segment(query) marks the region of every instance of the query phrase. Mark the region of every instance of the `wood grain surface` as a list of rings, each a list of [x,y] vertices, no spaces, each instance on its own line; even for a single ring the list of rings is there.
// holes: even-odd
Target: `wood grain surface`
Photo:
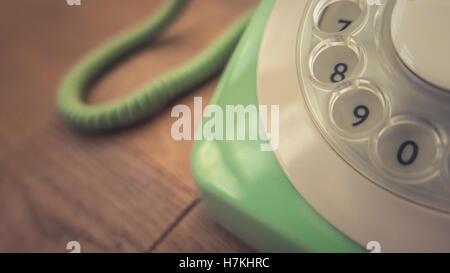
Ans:
[[[3,2],[0,11],[0,252],[67,252],[66,245],[70,240],[80,241],[82,252],[245,252],[253,251],[217,225],[206,215],[198,198],[190,168],[191,142],[175,142],[169,134],[174,119],[170,117],[170,106],[158,115],[139,126],[112,134],[93,135],[80,133],[65,124],[55,109],[55,97],[58,85],[65,72],[85,53],[109,37],[134,25],[156,11],[165,2],[154,0],[82,0],[82,7],[67,6],[64,0],[15,0]],[[94,85],[88,97],[89,103],[100,103],[119,98],[152,79],[176,67],[203,49],[235,19],[258,1],[254,0],[194,0],[180,19],[153,43],[112,69]],[[204,105],[211,99],[219,77],[175,102],[193,106],[193,96],[202,96]]]

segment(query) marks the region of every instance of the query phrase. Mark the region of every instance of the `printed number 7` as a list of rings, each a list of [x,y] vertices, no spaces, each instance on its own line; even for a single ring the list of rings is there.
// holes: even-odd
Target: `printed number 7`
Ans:
[[[338,31],[342,31],[346,29],[352,22],[353,21],[340,19],[339,21],[338,19],[338,23],[343,24],[343,27]]]

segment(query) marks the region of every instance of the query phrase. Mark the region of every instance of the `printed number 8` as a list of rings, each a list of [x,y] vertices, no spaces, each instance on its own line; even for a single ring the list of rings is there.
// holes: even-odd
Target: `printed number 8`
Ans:
[[[330,75],[332,76],[330,78],[331,82],[336,83],[344,80],[345,78],[345,73],[347,72],[348,68],[348,67],[346,64],[342,63],[338,63],[334,68],[334,73]]]

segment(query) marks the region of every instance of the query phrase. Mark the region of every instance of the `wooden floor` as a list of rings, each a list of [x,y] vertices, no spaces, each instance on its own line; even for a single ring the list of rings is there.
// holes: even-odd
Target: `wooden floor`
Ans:
[[[3,2],[0,11],[0,252],[67,252],[66,245],[69,241],[80,241],[82,252],[244,252],[252,250],[218,226],[206,215],[198,198],[190,168],[191,142],[175,142],[169,134],[174,119],[170,117],[170,106],[145,124],[119,133],[103,135],[86,135],[69,128],[58,115],[55,106],[57,87],[64,74],[84,53],[112,35],[137,23],[156,11],[164,1],[154,0],[82,0],[82,7],[69,7],[64,0],[16,0]],[[255,4],[258,0],[194,0],[180,19],[154,43],[113,69],[95,85],[88,98],[91,103],[101,103],[121,96],[177,66],[204,48],[240,14]],[[203,96],[203,103],[207,105],[217,84],[218,78],[175,102],[193,106],[193,96]]]

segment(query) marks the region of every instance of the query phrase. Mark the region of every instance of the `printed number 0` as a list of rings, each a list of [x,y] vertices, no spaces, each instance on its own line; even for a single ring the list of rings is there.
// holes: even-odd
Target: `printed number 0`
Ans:
[[[401,144],[398,150],[397,155],[397,160],[398,160],[400,164],[407,166],[407,165],[411,165],[416,159],[418,155],[419,149],[418,145],[413,141],[410,141],[410,140]],[[410,157],[409,155],[409,159],[406,160],[403,158],[404,152],[407,147],[411,147],[412,151]]]
[[[338,63],[334,68],[334,73],[330,75],[332,76],[330,78],[331,82],[336,83],[344,80],[345,78],[345,73],[347,72],[348,68],[348,67],[346,64],[342,63]]]

